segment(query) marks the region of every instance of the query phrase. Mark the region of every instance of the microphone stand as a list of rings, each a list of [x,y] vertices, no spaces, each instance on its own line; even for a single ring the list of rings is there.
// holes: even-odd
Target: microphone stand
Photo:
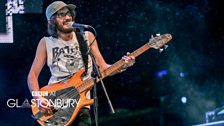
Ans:
[[[94,107],[93,105],[95,120],[96,126],[100,125],[98,123],[98,102],[97,91],[97,87],[96,82],[97,84],[97,77],[100,81],[102,86],[108,102],[110,108],[112,113],[114,114],[115,112],[112,104],[106,89],[104,85],[104,83],[101,76],[99,69],[97,65],[94,57],[90,50],[90,47],[95,40],[94,38],[94,41],[90,43],[90,46],[88,46],[87,54],[90,55],[90,56],[92,60],[93,66],[93,70],[91,74],[91,75],[94,79],[94,88],[93,93],[94,103]],[[87,40],[85,36],[84,29],[85,28],[79,28],[80,31],[83,36],[85,42],[87,42]],[[96,37],[96,33],[95,29],[91,26],[88,27],[93,29],[95,33],[95,37]]]

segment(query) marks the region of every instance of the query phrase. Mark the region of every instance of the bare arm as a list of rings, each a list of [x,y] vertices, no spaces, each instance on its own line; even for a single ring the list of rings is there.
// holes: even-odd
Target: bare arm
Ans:
[[[96,39],[95,42],[91,45],[90,50],[94,57],[96,61],[96,63],[99,67],[100,71],[101,71],[105,70],[108,66],[108,65],[105,61],[100,51],[99,50],[98,45]],[[88,32],[88,38],[89,42],[92,42],[94,38],[94,35],[90,32]]]
[[[91,49],[91,52],[93,55],[96,61],[96,62],[100,69],[100,71],[102,71],[111,66],[111,65],[106,63],[102,55],[99,50],[98,45],[96,39],[95,41],[92,45],[90,51]],[[127,67],[129,67],[133,65],[135,61],[135,58],[132,56],[123,56],[122,59],[127,61],[125,65],[120,69],[111,74],[112,75],[123,72]],[[88,40],[91,42],[93,41],[94,37],[94,35],[90,32],[88,32],[88,38],[89,36]]]
[[[32,94],[32,91],[39,91],[39,86],[38,77],[43,67],[46,62],[46,47],[44,38],[42,38],[39,43],[37,48],[35,58],[31,67],[30,71],[28,75],[27,81],[29,88],[29,89]]]

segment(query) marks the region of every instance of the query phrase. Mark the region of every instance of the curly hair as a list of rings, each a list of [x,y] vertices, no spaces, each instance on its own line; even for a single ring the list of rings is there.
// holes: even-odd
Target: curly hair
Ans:
[[[48,23],[48,30],[47,30],[49,35],[53,37],[58,38],[58,34],[57,27],[56,18],[55,14],[56,16],[56,12],[50,19],[50,23]],[[72,16],[72,20],[74,21],[76,14],[76,12],[74,11],[69,10]]]
[[[50,19],[50,23],[48,23],[48,34],[53,37],[57,38],[58,36],[57,30],[57,26],[56,21],[54,16],[53,15]]]

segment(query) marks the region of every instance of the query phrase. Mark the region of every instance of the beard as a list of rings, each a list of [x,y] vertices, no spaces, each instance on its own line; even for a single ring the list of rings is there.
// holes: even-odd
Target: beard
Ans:
[[[72,28],[65,28],[62,26],[66,23],[60,24],[57,23],[56,26],[57,30],[63,33],[71,33],[71,32],[75,30]]]

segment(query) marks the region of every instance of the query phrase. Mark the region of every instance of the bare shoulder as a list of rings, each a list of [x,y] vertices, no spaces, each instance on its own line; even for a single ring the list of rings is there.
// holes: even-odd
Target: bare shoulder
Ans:
[[[87,36],[88,35],[93,36],[95,35],[90,31],[86,31]]]
[[[40,41],[39,40],[39,44],[45,44],[46,42],[46,37],[42,37]]]
[[[46,47],[46,38],[44,37],[42,38],[41,38],[39,42],[37,50],[38,49],[45,49]]]
[[[90,40],[94,39],[94,37],[95,37],[93,33],[89,31],[86,31],[86,34]]]
[[[41,41],[40,39],[38,46],[37,47],[37,53],[44,52],[46,52],[46,38],[44,37],[42,39],[41,37]]]

